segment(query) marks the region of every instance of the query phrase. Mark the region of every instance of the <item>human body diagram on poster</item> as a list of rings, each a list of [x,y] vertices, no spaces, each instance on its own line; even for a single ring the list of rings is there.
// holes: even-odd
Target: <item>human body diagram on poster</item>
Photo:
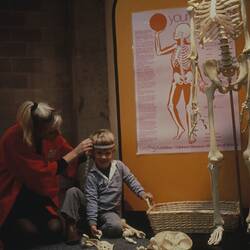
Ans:
[[[161,40],[161,36],[160,36],[163,31],[167,31],[167,20],[166,16],[160,13],[156,13],[151,17],[149,22],[150,26],[155,32],[155,52],[157,56],[170,55],[171,68],[172,72],[171,86],[170,91],[167,97],[167,103],[166,107],[173,121],[176,126],[176,133],[173,138],[174,139],[178,140],[185,136],[186,136],[190,145],[196,141],[196,133],[191,133],[191,115],[190,117],[191,109],[191,96],[193,76],[191,62],[189,57],[191,52],[190,47],[190,43],[189,39],[190,35],[190,28],[189,24],[183,22],[176,25],[175,30],[173,34],[173,38],[174,42],[163,46]],[[184,117],[181,116],[178,108],[181,98],[183,98],[183,101],[185,113]],[[204,82],[201,74],[199,70],[199,82],[200,90],[203,91],[204,89]],[[206,126],[203,119],[202,121],[205,127]],[[167,78],[166,81],[167,84]]]

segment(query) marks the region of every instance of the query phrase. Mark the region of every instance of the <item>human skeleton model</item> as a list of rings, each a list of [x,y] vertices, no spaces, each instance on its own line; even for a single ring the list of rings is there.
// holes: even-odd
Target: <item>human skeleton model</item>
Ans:
[[[175,139],[180,139],[183,135],[185,131],[185,128],[182,120],[181,120],[177,106],[183,93],[186,116],[185,118],[187,126],[186,126],[188,134],[190,134],[190,112],[191,108],[190,103],[190,94],[192,79],[193,78],[191,65],[188,57],[190,53],[190,41],[189,43],[190,30],[189,25],[185,23],[180,23],[176,28],[174,35],[175,43],[172,44],[163,48],[162,48],[160,40],[160,33],[163,31],[159,31],[155,33],[155,47],[157,56],[171,54],[171,65],[173,72],[173,77],[171,89],[169,94],[167,106],[171,116],[176,125],[177,129]],[[188,138],[190,143],[194,142],[189,136]]]
[[[214,245],[219,244],[222,238],[224,222],[220,213],[219,208],[218,176],[219,172],[218,164],[222,161],[223,157],[217,146],[215,134],[213,104],[214,94],[216,90],[224,94],[233,90],[237,91],[243,84],[247,84],[246,100],[243,104],[243,114],[246,109],[249,113],[250,107],[250,90],[249,86],[250,80],[250,53],[250,42],[247,21],[245,0],[188,0],[189,5],[188,9],[190,16],[191,42],[191,54],[190,56],[194,78],[192,89],[193,98],[192,99],[192,131],[198,123],[199,112],[197,102],[197,82],[198,74],[197,70],[198,60],[198,56],[195,44],[195,36],[203,46],[207,41],[212,41],[218,39],[221,52],[221,59],[217,61],[212,59],[208,60],[204,63],[204,72],[211,82],[210,86],[206,86],[205,91],[208,103],[208,112],[210,139],[210,148],[208,156],[209,161],[208,166],[211,175],[212,187],[212,192],[214,208],[214,222],[215,228],[210,237],[207,244]],[[244,38],[245,38],[245,46],[243,51],[239,58],[238,64],[235,63],[231,54],[228,38],[237,39],[243,30]],[[250,172],[250,139],[249,137],[247,149],[243,152],[244,160]],[[223,76],[227,79],[228,83],[223,85],[219,76]],[[239,73],[236,82],[232,83],[232,77],[237,74],[237,70]],[[250,212],[246,220],[248,225],[248,232],[250,229]]]

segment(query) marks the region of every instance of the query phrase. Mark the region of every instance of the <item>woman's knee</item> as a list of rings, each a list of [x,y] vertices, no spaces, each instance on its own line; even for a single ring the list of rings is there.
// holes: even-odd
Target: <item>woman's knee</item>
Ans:
[[[48,228],[49,234],[55,235],[59,235],[62,234],[63,229],[63,225],[60,219],[58,218],[52,218],[54,219],[50,219],[48,222]]]

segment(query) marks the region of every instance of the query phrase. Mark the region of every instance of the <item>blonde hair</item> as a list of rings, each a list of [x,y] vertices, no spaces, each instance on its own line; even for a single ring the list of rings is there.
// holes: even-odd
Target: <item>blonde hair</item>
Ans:
[[[92,140],[94,146],[97,145],[95,146],[101,145],[99,146],[114,145],[115,143],[115,139],[113,134],[110,130],[106,129],[100,129],[94,132],[94,133],[90,135],[90,139]]]
[[[34,144],[34,134],[35,124],[40,125],[45,123],[49,124],[50,127],[53,128],[60,130],[60,128],[62,123],[62,119],[60,115],[55,113],[55,109],[50,106],[46,103],[41,102],[37,103],[30,101],[24,101],[26,102],[22,103],[18,109],[16,119],[17,117],[17,122],[19,123],[23,130],[23,139],[28,145],[33,146]]]

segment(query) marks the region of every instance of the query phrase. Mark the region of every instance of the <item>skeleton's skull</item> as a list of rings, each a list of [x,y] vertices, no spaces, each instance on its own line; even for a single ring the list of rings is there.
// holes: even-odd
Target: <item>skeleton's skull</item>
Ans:
[[[190,34],[190,26],[188,24],[184,23],[181,23],[177,25],[174,36],[175,39],[185,39],[189,38]]]
[[[172,231],[164,231],[157,234],[152,238],[150,239],[150,243],[147,249],[158,250],[190,250],[192,247],[192,241],[190,237],[184,233],[180,232]]]

